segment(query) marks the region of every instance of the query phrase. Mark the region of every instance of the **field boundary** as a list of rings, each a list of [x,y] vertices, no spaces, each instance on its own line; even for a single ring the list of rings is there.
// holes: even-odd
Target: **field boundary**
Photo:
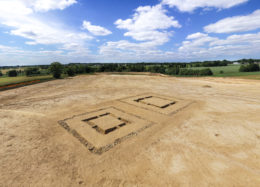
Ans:
[[[49,78],[51,79],[43,79],[28,81],[17,83],[15,83],[3,86],[0,86],[0,91],[4,91],[12,89],[14,89],[18,88],[32,85],[41,83],[53,80],[53,78]]]

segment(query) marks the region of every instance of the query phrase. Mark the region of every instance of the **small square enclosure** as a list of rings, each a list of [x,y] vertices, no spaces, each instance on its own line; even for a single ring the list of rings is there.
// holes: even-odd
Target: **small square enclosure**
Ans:
[[[189,100],[185,100],[178,98],[177,98],[170,96],[161,95],[153,93],[144,93],[146,94],[142,94],[131,97],[125,98],[121,100],[120,101],[124,103],[130,104],[144,109],[167,115],[172,115],[176,113],[180,110],[184,108],[190,104],[192,102]]]
[[[165,108],[171,105],[175,104],[175,101],[172,101],[170,100],[157,97],[150,97],[146,98],[143,98],[145,99],[138,101],[149,105],[151,105],[161,108]]]
[[[109,114],[105,115],[102,115],[97,118],[93,119],[88,121],[90,125],[94,128],[99,132],[103,134],[107,134],[115,130],[120,127],[125,125],[125,122],[120,120],[116,117],[113,116]]]
[[[135,116],[112,106],[108,106],[103,108],[92,108],[87,112],[59,122],[62,127],[63,127],[76,138],[93,153],[101,154],[127,139],[133,136],[154,124],[140,117]]]

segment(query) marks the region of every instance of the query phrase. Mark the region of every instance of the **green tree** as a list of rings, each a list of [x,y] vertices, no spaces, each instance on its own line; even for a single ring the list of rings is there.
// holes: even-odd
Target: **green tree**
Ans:
[[[200,76],[209,76],[213,75],[213,73],[210,68],[205,68],[207,69],[201,69],[199,73]]]
[[[50,66],[50,72],[52,73],[53,77],[58,79],[59,78],[60,78],[63,71],[63,65],[61,63],[57,62],[53,62]]]
[[[16,77],[18,74],[16,70],[11,70],[7,72],[7,75],[10,77]]]
[[[0,72],[0,76],[3,76],[3,74],[1,70]]]
[[[206,69],[197,70],[191,69],[180,69],[179,75],[192,76],[209,76],[213,75],[212,71],[208,68],[204,68]]]
[[[93,73],[94,71],[94,70],[91,66],[87,65],[85,68],[85,73]]]
[[[27,76],[39,75],[40,73],[39,68],[35,67],[30,67],[26,69],[25,70],[26,77]]]
[[[241,65],[239,71],[242,72],[250,72],[259,71],[260,69],[258,64],[256,64],[250,63],[252,64],[245,65]]]
[[[76,70],[75,66],[68,66],[65,70],[65,71],[68,75],[69,76],[75,76],[76,72]]]
[[[172,67],[168,67],[170,68],[166,69],[166,73],[170,75],[178,75],[179,73],[179,67],[178,66],[174,66]]]

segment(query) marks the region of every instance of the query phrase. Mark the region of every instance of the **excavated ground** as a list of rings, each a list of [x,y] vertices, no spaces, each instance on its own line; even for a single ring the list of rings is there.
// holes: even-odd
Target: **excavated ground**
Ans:
[[[225,78],[178,78],[155,75],[122,75],[100,74],[102,75],[79,76],[69,79],[57,80],[6,91],[0,92],[0,186],[170,186],[260,186],[260,81]]]

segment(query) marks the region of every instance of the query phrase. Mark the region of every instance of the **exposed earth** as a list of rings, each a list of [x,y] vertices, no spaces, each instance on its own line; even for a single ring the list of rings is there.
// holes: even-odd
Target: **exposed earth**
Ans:
[[[72,78],[52,81],[0,92],[0,186],[260,186],[260,81],[229,78],[179,78],[156,75],[124,75],[103,74],[99,75],[79,76]]]

